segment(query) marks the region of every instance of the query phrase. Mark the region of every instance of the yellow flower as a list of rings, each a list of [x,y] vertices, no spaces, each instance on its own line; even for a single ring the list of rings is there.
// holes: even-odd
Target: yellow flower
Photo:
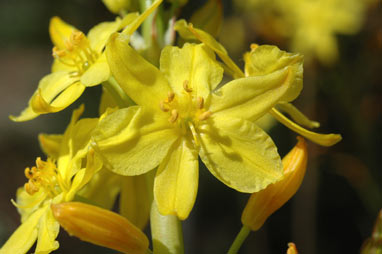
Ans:
[[[48,253],[58,248],[60,244],[55,240],[59,231],[59,225],[53,216],[50,205],[72,200],[79,189],[81,189],[102,166],[102,162],[96,157],[92,148],[89,152],[90,138],[90,132],[98,121],[98,119],[84,119],[77,122],[78,118],[84,109],[82,108],[73,113],[72,120],[67,129],[64,135],[56,139],[62,141],[62,145],[58,147],[49,142],[43,143],[44,151],[52,152],[53,157],[48,157],[47,162],[37,158],[35,167],[25,169],[25,174],[28,179],[28,181],[23,188],[19,188],[17,192],[17,203],[15,203],[21,216],[22,223],[3,246],[0,250],[0,254],[22,254],[27,253],[37,239],[37,243],[35,253],[38,254]],[[86,165],[84,168],[82,164]]]
[[[274,107],[269,110],[269,113],[280,122],[292,130],[318,144],[325,146],[330,146],[336,144],[342,139],[341,135],[335,134],[320,134],[304,129],[303,126],[310,128],[318,127],[319,123],[310,120],[297,109],[290,102],[297,98],[303,86],[303,82],[302,56],[298,54],[293,54],[282,51],[276,47],[267,45],[261,46],[254,44],[251,46],[252,50],[244,55],[245,65],[245,73],[240,69],[229,56],[225,48],[210,35],[202,30],[194,28],[191,24],[187,24],[186,20],[179,20],[175,25],[175,29],[179,32],[182,37],[188,40],[198,40],[204,43],[218,55],[222,59],[225,71],[234,78],[253,77],[261,77],[284,69],[289,66],[294,66],[295,70],[295,77],[290,87],[289,91],[286,95],[279,99],[276,106],[281,110],[289,114],[295,122],[291,121]]]
[[[53,50],[53,56],[55,60],[52,67],[52,73],[47,75],[41,79],[37,89],[29,101],[28,107],[22,111],[19,116],[9,116],[14,121],[25,121],[33,119],[42,114],[61,111],[70,105],[81,96],[86,87],[91,87],[99,84],[109,79],[110,75],[110,70],[103,50],[108,39],[111,34],[124,28],[124,33],[131,35],[151,12],[163,1],[157,0],[140,16],[136,13],[129,14],[122,19],[118,18],[113,22],[104,22],[97,25],[90,30],[87,36],[76,28],[66,23],[57,17],[52,17],[49,28],[51,39],[54,45]]]
[[[121,109],[103,118],[93,134],[96,149],[112,171],[122,175],[140,175],[158,167],[154,183],[154,197],[162,214],[175,214],[181,219],[187,218],[195,201],[198,182],[198,154],[211,173],[226,185],[242,192],[255,192],[280,179],[282,167],[276,147],[270,137],[252,122],[264,114],[282,98],[289,95],[299,63],[291,65],[267,75],[237,79],[217,89],[222,78],[223,70],[215,59],[214,53],[203,44],[185,44],[184,48],[167,47],[162,50],[159,70],[145,60],[128,45],[128,38],[122,34],[113,34],[110,39],[106,52],[112,73],[127,95],[139,105]]]
[[[73,235],[79,238],[83,241],[110,248],[124,253],[135,254],[147,254],[148,250],[149,242],[145,234],[125,218],[111,211],[94,206],[78,202],[69,202],[65,203],[52,205],[53,214],[63,228],[71,235]]]
[[[284,204],[296,193],[302,182],[306,170],[308,154],[306,144],[304,138],[299,138],[299,140],[295,147],[282,159],[283,167],[283,172],[284,174],[282,179],[268,186],[264,189],[258,192],[252,194],[242,214],[242,218],[241,218],[243,225],[254,231],[258,230],[264,223],[267,218]]]

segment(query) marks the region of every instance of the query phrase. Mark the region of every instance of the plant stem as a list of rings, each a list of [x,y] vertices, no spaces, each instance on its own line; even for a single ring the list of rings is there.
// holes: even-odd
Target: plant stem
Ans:
[[[248,227],[243,225],[243,226],[240,231],[236,237],[229,250],[227,254],[237,254],[240,248],[244,241],[247,237],[251,231]]]
[[[120,108],[124,108],[135,104],[126,94],[119,85],[117,81],[111,76],[108,80],[102,83],[103,86],[109,93],[113,98],[115,102],[118,106]]]
[[[151,225],[151,230],[153,245],[153,250],[155,254],[184,254],[183,236],[182,231],[182,226],[180,221],[177,217],[173,215],[169,215],[165,216],[160,214],[158,208],[153,200],[151,211],[150,221]]]

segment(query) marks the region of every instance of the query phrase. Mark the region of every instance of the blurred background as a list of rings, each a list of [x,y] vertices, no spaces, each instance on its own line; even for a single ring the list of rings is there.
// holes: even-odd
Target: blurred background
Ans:
[[[340,143],[330,148],[321,147],[309,142],[309,157],[307,173],[300,189],[289,202],[268,219],[263,228],[249,236],[243,246],[240,253],[256,253],[273,254],[286,252],[288,242],[295,242],[300,253],[358,253],[363,241],[370,236],[373,224],[378,212],[382,207],[382,63],[382,1],[362,0],[291,0],[287,1],[241,0],[230,1],[226,0],[220,9],[225,18],[215,33],[238,65],[243,66],[243,53],[249,50],[250,43],[278,45],[283,50],[303,53],[305,57],[304,72],[304,90],[294,104],[310,118],[321,123],[320,133],[340,133],[344,137]],[[19,215],[9,199],[15,198],[16,189],[25,183],[24,168],[33,165],[37,156],[45,157],[39,147],[37,137],[38,133],[62,133],[69,121],[72,110],[85,102],[86,112],[85,117],[96,117],[101,90],[99,86],[87,90],[78,102],[62,112],[43,116],[25,123],[14,123],[7,118],[11,114],[17,115],[26,105],[42,77],[50,72],[52,60],[48,26],[51,17],[58,16],[85,32],[99,22],[112,20],[116,17],[108,11],[101,1],[77,0],[56,1],[38,0],[0,1],[0,85],[0,171],[0,244],[4,243],[19,224]],[[216,180],[205,168],[201,167],[199,191],[195,206],[188,220],[183,223],[186,253],[225,253],[241,227],[240,216],[249,195],[235,192]],[[62,230],[59,235],[60,247],[56,253],[113,253],[112,251],[87,244],[69,236]],[[296,144],[296,134],[278,123],[269,123],[267,128],[283,156]],[[182,10],[180,17],[190,18],[206,1],[190,1]]]

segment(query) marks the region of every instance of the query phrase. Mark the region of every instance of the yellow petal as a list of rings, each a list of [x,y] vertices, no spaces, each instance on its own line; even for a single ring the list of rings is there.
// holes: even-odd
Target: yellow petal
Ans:
[[[105,54],[102,54],[97,60],[97,61],[88,68],[81,76],[81,83],[86,86],[89,87],[101,84],[103,82],[109,79],[110,75],[110,69]]]
[[[268,185],[280,179],[282,175],[282,164],[275,145],[269,136],[252,122],[246,120],[234,118],[227,118],[215,122],[218,128],[211,125],[204,125],[200,131],[201,145],[200,157],[211,173],[226,185],[239,191],[251,193],[263,189]]]
[[[117,250],[124,253],[139,254],[146,254],[149,246],[149,242],[145,234],[125,218],[111,211],[82,203],[76,202],[70,202],[51,206],[55,217],[66,231],[84,241]]]
[[[181,95],[185,94],[183,84],[187,79],[188,87],[192,90],[196,97],[200,96],[207,100],[211,90],[215,89],[222,79],[223,74],[223,70],[215,60],[214,53],[202,44],[197,45],[193,44],[186,44],[181,48],[169,46],[162,50],[160,61],[160,67],[161,71],[167,79],[172,89],[177,95]]]
[[[49,157],[55,159],[57,159],[59,156],[60,149],[63,138],[63,135],[51,134],[39,134],[38,138],[39,140],[40,146],[44,153]]]
[[[115,14],[120,14],[127,11],[136,10],[138,9],[138,1],[130,0],[102,0],[102,1],[108,9],[110,11]]]
[[[191,16],[190,21],[194,26],[203,30],[207,32],[216,38],[219,34],[220,30],[223,20],[223,6],[220,0],[208,0],[206,4],[205,4],[199,9]]]
[[[62,71],[71,72],[76,72],[77,70],[78,69],[74,66],[70,66],[61,62],[59,59],[54,58],[53,63],[51,69],[52,74],[54,72]]]
[[[39,209],[31,215],[25,222],[20,225],[3,246],[1,247],[0,252],[2,254],[23,254],[27,253],[37,239],[38,231],[38,224],[46,209]]]
[[[202,42],[212,49],[218,55],[231,71],[234,75],[235,79],[236,78],[244,77],[244,74],[228,55],[228,54],[224,47],[219,43],[210,35],[202,30],[193,28],[192,24],[187,24],[186,20],[180,20],[175,23],[174,29],[179,32],[182,37],[186,39],[196,39]]]
[[[294,79],[294,73],[290,68],[279,70],[267,75],[262,76],[248,77],[234,80],[226,84],[211,95],[211,105],[209,109],[213,114],[211,116],[223,118],[239,116],[244,119],[254,121],[269,111],[288,91]]]
[[[11,115],[9,117],[12,121],[19,122],[21,122],[31,120],[39,116],[40,114],[34,112],[30,106],[29,106],[22,111],[19,116],[15,116]]]
[[[102,52],[105,46],[107,41],[112,33],[117,32],[120,28],[122,22],[120,18],[117,17],[115,21],[111,22],[103,22],[95,26],[91,29],[89,31],[87,37],[89,41],[91,49],[98,53]]]
[[[101,115],[106,112],[107,108],[117,108],[118,106],[114,99],[111,95],[108,90],[103,87],[102,86],[102,91],[100,103],[99,108],[99,115]]]
[[[167,119],[146,110],[142,107],[136,106],[131,107],[118,110],[102,119],[93,134],[93,138],[96,143],[95,149],[99,152],[108,168],[117,174],[126,175],[139,175],[156,168],[166,155],[169,148],[174,143],[178,136],[174,129],[169,123]]]
[[[306,144],[303,138],[299,138],[297,145],[282,159],[284,175],[282,179],[270,185],[266,188],[258,192],[252,194],[243,212],[241,220],[244,225],[255,231],[259,229],[264,223],[266,219],[288,201],[297,191],[301,184],[305,174],[306,170],[308,156]]]
[[[66,47],[65,41],[69,39],[73,31],[78,31],[76,28],[68,24],[59,18],[59,17],[56,16],[50,19],[49,31],[51,39],[54,45],[61,49]]]
[[[160,213],[164,215],[176,215],[179,219],[184,220],[187,218],[192,209],[195,202],[198,186],[198,155],[192,144],[184,138],[175,143],[173,147],[160,165],[157,171],[154,182],[154,197]]]
[[[282,100],[288,102],[294,100],[299,94],[302,89],[303,85],[303,56],[298,54],[294,54],[283,51],[279,49],[275,46],[266,45],[258,46],[257,45],[252,47],[252,51],[244,55],[245,63],[245,72],[246,76],[260,76],[269,74],[275,72],[279,70],[288,69],[294,73],[294,78],[291,82],[290,86],[287,93],[283,96]]]
[[[24,223],[29,217],[31,215],[38,209],[39,209],[41,204],[45,199],[47,195],[46,194],[42,189],[32,195],[28,194],[25,189],[24,187],[21,187],[17,189],[16,196],[16,204],[14,204],[17,208],[18,211],[21,216],[21,222]]]
[[[149,219],[150,214],[150,210],[153,197],[152,192],[152,180],[148,179],[153,175],[153,172],[148,172],[147,174],[135,176],[127,176],[123,177],[122,182],[122,187],[120,199],[120,214],[124,216],[136,226],[143,230],[147,224]]]
[[[325,146],[331,146],[337,143],[342,139],[341,135],[337,134],[321,134],[313,132],[310,131],[305,129],[293,122],[283,115],[280,112],[273,108],[270,112],[273,117],[274,117],[280,122],[290,129],[310,140],[320,145]]]
[[[58,249],[59,245],[58,241],[54,240],[56,239],[59,232],[60,225],[59,224],[53,216],[52,212],[49,205],[45,208],[45,212],[42,216],[39,223],[38,230],[38,237],[37,244],[35,252],[37,254],[46,254]]]
[[[89,200],[93,203],[103,208],[111,210],[113,208],[116,198],[119,193],[121,189],[121,183],[122,177],[113,173],[110,171],[103,168],[95,174],[87,184],[77,194],[80,196],[85,198]]]
[[[320,126],[319,122],[313,121],[309,119],[300,111],[294,106],[292,104],[288,103],[279,103],[277,106],[280,110],[286,112],[296,123],[306,127],[309,128],[317,128]]]
[[[110,39],[106,49],[106,54],[112,74],[125,92],[133,101],[140,105],[159,111],[159,102],[167,98],[167,94],[171,89],[162,73],[154,66],[148,62],[133,49],[128,44],[128,38],[126,35],[118,34],[113,34]]]

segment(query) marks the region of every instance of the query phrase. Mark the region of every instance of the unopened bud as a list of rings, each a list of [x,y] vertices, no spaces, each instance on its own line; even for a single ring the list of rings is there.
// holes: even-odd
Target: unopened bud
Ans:
[[[298,252],[295,244],[291,242],[289,244],[288,242],[288,247],[287,254],[298,254]]]
[[[255,231],[261,227],[269,216],[283,205],[294,195],[300,186],[306,171],[307,159],[307,147],[304,139],[298,136],[298,142],[294,148],[282,159],[283,167],[283,178],[278,182],[271,184],[264,189],[251,195],[243,212],[241,220],[244,225]]]
[[[133,1],[129,0],[102,0],[105,5],[109,10],[110,11],[115,14],[118,14],[124,11],[128,10],[132,3],[131,2]]]
[[[78,202],[70,202],[66,203],[56,204],[51,206],[54,216],[60,224],[69,234],[77,237],[84,241],[119,251],[124,253],[135,254],[146,254],[148,250],[149,242],[145,234],[131,223],[125,218],[111,211],[94,206]]]

